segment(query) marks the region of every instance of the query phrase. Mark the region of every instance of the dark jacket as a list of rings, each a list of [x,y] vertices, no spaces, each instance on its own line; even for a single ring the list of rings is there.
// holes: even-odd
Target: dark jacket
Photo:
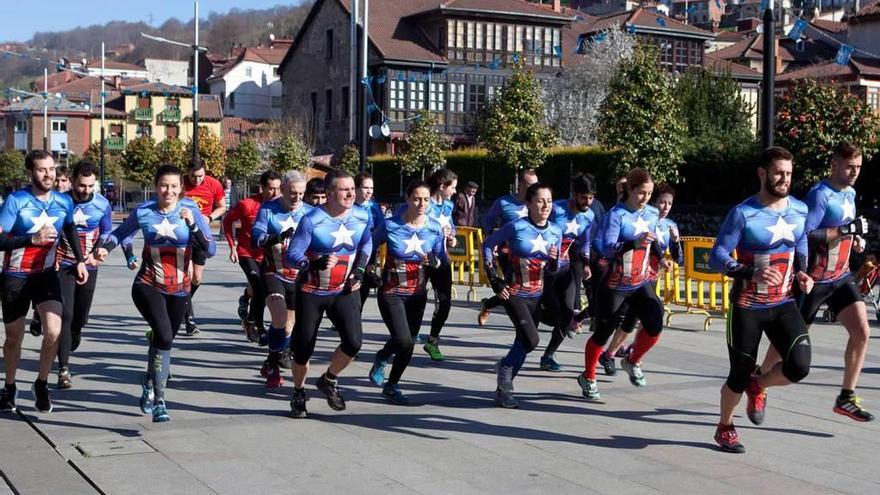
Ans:
[[[455,195],[454,200],[453,218],[456,226],[471,227],[477,226],[476,221],[478,217],[478,212],[476,196],[474,196],[472,203],[468,205],[467,196],[465,193],[461,192]]]

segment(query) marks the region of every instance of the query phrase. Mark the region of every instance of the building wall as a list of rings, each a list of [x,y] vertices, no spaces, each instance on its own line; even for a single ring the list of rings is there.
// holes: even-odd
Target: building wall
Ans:
[[[280,77],[276,75],[277,67],[273,65],[249,61],[243,61],[223,76],[223,83],[212,83],[210,89],[212,94],[222,95],[224,115],[252,119],[266,120],[280,118],[282,113],[281,102],[282,92],[282,85]]]
[[[148,75],[147,77],[150,82],[161,82],[172,85],[186,86],[189,84],[188,80],[189,62],[185,61],[154,59],[145,59],[144,62]]]
[[[853,46],[858,47],[876,53],[880,52],[880,20],[874,20],[869,22],[853,23],[849,25],[849,39],[848,43]]]

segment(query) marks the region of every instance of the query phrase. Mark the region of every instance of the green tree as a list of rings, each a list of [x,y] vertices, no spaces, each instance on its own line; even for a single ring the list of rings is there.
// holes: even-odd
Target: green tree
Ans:
[[[353,144],[348,144],[343,147],[341,154],[334,155],[334,166],[339,169],[344,170],[352,174],[357,174],[360,170],[360,157],[359,148]]]
[[[208,174],[214,177],[220,177],[225,175],[226,161],[226,151],[221,139],[207,127],[199,127],[199,156]],[[187,147],[187,156],[192,157],[192,141],[190,141]]]
[[[24,154],[16,150],[7,150],[0,153],[0,184],[13,188],[25,180]]]
[[[145,187],[152,183],[159,160],[155,142],[152,137],[146,136],[142,136],[128,142],[123,155],[124,162],[127,179],[131,180]]]
[[[227,174],[234,179],[247,179],[255,175],[260,171],[262,163],[262,156],[258,147],[253,139],[244,139],[228,158],[226,169]]]
[[[125,161],[121,153],[111,153],[105,150],[105,169],[104,173],[106,178],[118,182],[125,178]],[[87,149],[82,158],[91,161],[100,166],[100,144],[94,141]]]
[[[599,143],[606,147],[618,151],[614,169],[616,177],[624,175],[633,167],[645,167],[653,176],[655,181],[676,182],[679,176],[679,167],[683,160],[683,137],[685,129],[673,91],[673,84],[669,75],[658,63],[656,48],[639,44],[632,59],[623,62],[611,83],[608,95],[600,112]]]
[[[280,173],[290,170],[294,170],[305,171],[311,162],[311,154],[308,148],[302,140],[296,136],[289,134],[284,136],[270,147],[269,156],[275,170]]]
[[[188,153],[187,145],[177,138],[167,138],[156,144],[156,151],[158,155],[159,164],[172,164],[182,169],[187,166],[190,156]],[[200,148],[202,147],[200,143]]]
[[[795,186],[802,189],[818,181],[827,174],[829,161],[834,149],[839,143],[847,141],[861,146],[866,162],[878,151],[880,131],[880,118],[876,117],[860,98],[841,87],[806,79],[797,81],[778,101],[775,144],[789,149],[795,155]]]
[[[444,166],[446,162],[444,153],[449,147],[448,141],[436,130],[436,119],[428,110],[422,109],[411,124],[406,139],[407,149],[397,156],[397,163],[404,174],[421,174],[422,178],[426,173]]]
[[[674,94],[686,131],[684,138],[684,151],[686,157],[711,152],[720,152],[731,147],[740,148],[755,140],[752,128],[751,117],[756,109],[742,97],[740,85],[727,74],[717,76],[710,69],[701,67],[689,70],[680,76],[676,83]]]
[[[541,86],[531,73],[523,68],[522,63],[516,63],[511,77],[486,107],[479,121],[479,139],[487,149],[489,160],[512,170],[535,168],[544,163],[549,147],[554,144],[554,136],[544,121],[544,112]]]

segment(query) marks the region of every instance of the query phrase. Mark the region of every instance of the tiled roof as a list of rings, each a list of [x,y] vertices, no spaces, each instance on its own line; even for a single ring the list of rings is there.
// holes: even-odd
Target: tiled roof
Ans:
[[[746,38],[747,35],[745,33],[737,31],[721,31],[716,33],[715,40],[717,42],[736,42],[741,41]]]
[[[875,0],[862,7],[859,11],[857,15],[853,16],[854,20],[860,21],[864,18],[873,17],[880,17],[880,0]]]
[[[273,48],[261,47],[247,47],[241,50],[237,56],[227,61],[207,79],[214,80],[221,78],[241,63],[247,61],[272,65],[280,65],[290,48],[292,43],[285,40],[281,43],[278,43],[278,47]]]
[[[876,80],[880,80],[880,59],[866,58],[860,58],[852,57],[848,65],[843,65],[832,62],[823,63],[814,65],[780,75],[776,78],[777,82],[789,82],[799,79],[840,79],[860,77],[865,77]]]
[[[562,21],[569,20],[571,16],[567,16],[561,13],[557,13],[540,5],[522,0],[444,0],[439,2],[435,1],[436,9],[444,10],[455,9],[519,15],[550,17],[554,17]]]
[[[269,137],[268,126],[266,122],[250,120],[237,117],[224,117],[222,122],[223,128],[223,140],[225,148],[228,150],[237,148],[243,139],[250,138],[254,140],[258,143],[264,143],[269,141]]]
[[[147,68],[138,65],[110,60],[105,60],[105,69],[124,71],[126,70],[133,71],[145,72]],[[86,66],[92,69],[100,69],[101,65],[101,59],[91,59],[93,60],[88,60]]]
[[[762,73],[740,64],[735,63],[722,59],[718,58],[712,53],[706,53],[704,57],[704,65],[708,68],[712,69],[714,73],[719,75],[728,74],[734,79],[741,80],[751,80],[760,81],[762,78]]]
[[[84,106],[64,98],[55,97],[50,94],[48,101],[48,114],[55,114],[61,113],[68,114],[72,113],[85,115],[89,112]],[[5,112],[10,113],[24,112],[29,113],[43,113],[44,101],[43,96],[33,96],[21,100],[13,102],[1,109]]]
[[[807,39],[801,41],[802,49],[798,49],[796,43],[789,38],[781,38],[779,42],[779,54],[784,62],[791,62],[808,63],[833,58],[836,53],[836,49],[822,41]],[[728,60],[749,59],[757,60],[763,58],[763,35],[757,34],[732,45],[711,53],[714,57]]]
[[[616,25],[624,30],[629,25],[648,29],[682,33],[700,36],[710,39],[714,37],[713,33],[682,22],[670,17],[654,12],[649,11],[640,7],[631,11],[616,13],[596,18],[584,33],[600,32]],[[660,26],[660,18],[665,26]]]
[[[199,116],[200,120],[211,121],[222,121],[223,117],[220,101],[218,95],[199,95]]]
[[[819,19],[814,19],[810,21],[810,24],[818,29],[825,31],[829,33],[839,33],[844,32],[848,30],[848,24],[845,22],[841,22],[829,20]]]

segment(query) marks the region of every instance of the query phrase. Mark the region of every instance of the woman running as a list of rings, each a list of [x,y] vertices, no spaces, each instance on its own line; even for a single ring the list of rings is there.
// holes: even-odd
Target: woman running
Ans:
[[[507,408],[515,408],[519,405],[512,394],[514,378],[524,363],[528,353],[535,349],[539,342],[537,327],[541,296],[543,292],[545,268],[551,271],[557,271],[561,249],[562,231],[558,226],[548,220],[553,210],[552,192],[548,185],[538,182],[528,187],[525,197],[528,213],[526,217],[507,223],[487,238],[482,246],[487,274],[494,292],[502,301],[516,331],[516,338],[507,355],[496,364],[497,374],[496,405]],[[503,243],[507,243],[512,274],[508,284],[498,275],[493,258],[494,248]]]
[[[398,383],[412,356],[414,347],[414,338],[418,334],[427,301],[427,270],[435,269],[448,262],[445,246],[446,236],[439,223],[426,215],[431,199],[429,185],[422,181],[414,181],[407,187],[406,194],[407,207],[404,212],[382,222],[374,232],[374,251],[382,242],[388,246],[382,276],[382,283],[377,296],[380,313],[389,330],[391,337],[376,355],[368,377],[378,386],[383,386],[383,394],[395,404],[406,405],[410,401],[400,390]],[[393,354],[394,358],[392,369],[386,382],[384,375],[384,368]]]
[[[165,422],[171,420],[166,409],[164,393],[170,370],[171,346],[185,315],[187,300],[191,287],[190,273],[192,248],[196,246],[206,252],[210,249],[209,227],[193,203],[181,201],[182,186],[180,169],[172,165],[162,165],[157,170],[154,181],[156,198],[141,205],[116,229],[112,232],[98,254],[98,260],[104,260],[110,251],[140,230],[144,236],[143,262],[132,286],[132,297],[136,307],[150,327],[147,372],[142,382],[141,409],[145,414],[152,414],[153,422]]]
[[[434,290],[435,300],[435,309],[432,317],[430,335],[423,348],[433,361],[443,361],[444,357],[439,348],[439,339],[440,333],[448,318],[451,309],[452,287],[452,269],[445,254],[440,266],[428,268],[428,277]],[[447,248],[451,248],[456,246],[455,228],[452,215],[454,206],[450,198],[456,193],[457,181],[457,175],[449,169],[442,168],[435,171],[428,179],[431,197],[427,212],[427,216],[439,223],[445,238],[444,255]]]

